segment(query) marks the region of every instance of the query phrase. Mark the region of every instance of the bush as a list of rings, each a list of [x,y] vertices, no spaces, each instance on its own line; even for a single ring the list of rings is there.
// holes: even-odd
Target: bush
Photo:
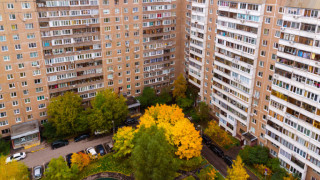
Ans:
[[[260,174],[265,175],[265,170],[267,170],[267,176],[269,176],[273,173],[272,172],[266,165],[260,164],[255,164],[254,166],[255,170],[256,168],[257,170]]]
[[[264,147],[257,145],[259,146],[252,146],[254,147],[248,146],[244,146],[246,147],[242,150],[241,150],[239,154],[243,160],[244,163],[248,165],[260,164],[264,164],[265,165],[267,163],[268,159],[269,152],[268,148]]]
[[[11,141],[7,141],[1,138],[1,135],[0,137],[0,157],[1,155],[5,156],[9,154],[10,152]]]
[[[181,159],[181,164],[180,169],[187,171],[191,171],[196,169],[200,167],[203,161],[203,159],[200,155],[199,157],[194,157],[188,160]]]

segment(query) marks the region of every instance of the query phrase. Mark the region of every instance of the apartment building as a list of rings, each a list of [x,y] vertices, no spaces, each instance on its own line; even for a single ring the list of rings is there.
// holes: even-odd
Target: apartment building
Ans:
[[[0,57],[0,72],[1,76],[0,81],[0,128],[2,137],[8,136],[12,133],[17,134],[11,131],[11,125],[22,124],[36,120],[42,123],[46,121],[47,117],[46,109],[48,102],[49,93],[46,75],[46,68],[43,59],[43,51],[41,41],[40,28],[37,19],[38,15],[35,2],[30,0],[22,1],[0,1],[0,44],[1,48]],[[18,147],[22,144],[30,142],[39,142],[39,138],[38,134],[31,133],[24,133],[11,140]],[[17,126],[16,130],[22,130]]]
[[[17,0],[13,2],[7,0],[1,2],[0,25],[1,61],[0,65],[3,69],[1,73],[0,110],[0,128],[2,137],[8,137],[16,132],[10,132],[11,127],[17,125],[24,126],[24,122],[36,120],[42,124],[47,121],[46,108],[50,99],[69,91],[79,94],[83,99],[83,105],[87,106],[99,90],[106,88],[110,88],[117,92],[127,96],[139,96],[145,86],[151,86],[159,93],[163,87],[172,84],[182,67],[179,60],[180,40],[180,21],[177,17],[178,1],[164,0],[153,1],[141,0],[27,0]],[[31,141],[30,137],[27,141]]]
[[[185,17],[187,25],[184,25],[185,55],[185,69],[190,82],[199,88],[201,99],[209,104],[215,117],[219,122],[220,126],[234,136],[240,139],[243,145],[252,145],[259,144],[269,147],[271,155],[279,158],[282,166],[292,173],[296,173],[303,179],[320,179],[319,128],[319,83],[320,79],[319,72],[319,24],[318,26],[320,8],[317,1],[296,1],[254,0],[210,1],[201,1],[201,9],[198,5],[199,1],[190,1],[185,4]],[[203,33],[203,40],[195,38],[199,33]],[[199,25],[205,25],[205,31],[198,30]],[[201,19],[201,14],[205,14],[206,20]],[[198,67],[198,71],[194,71],[194,67]]]

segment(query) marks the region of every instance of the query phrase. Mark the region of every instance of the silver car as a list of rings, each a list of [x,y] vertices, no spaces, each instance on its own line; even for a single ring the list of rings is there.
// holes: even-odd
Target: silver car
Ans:
[[[43,170],[42,166],[38,166],[34,167],[34,178],[37,179],[41,179],[43,171]]]

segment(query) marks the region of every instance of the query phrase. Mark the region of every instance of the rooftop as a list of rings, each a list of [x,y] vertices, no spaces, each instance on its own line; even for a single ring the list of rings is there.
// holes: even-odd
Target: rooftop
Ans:
[[[11,128],[11,139],[14,139],[31,134],[33,134],[39,132],[39,125],[37,120],[33,120],[33,121],[26,122],[15,125],[14,124]]]

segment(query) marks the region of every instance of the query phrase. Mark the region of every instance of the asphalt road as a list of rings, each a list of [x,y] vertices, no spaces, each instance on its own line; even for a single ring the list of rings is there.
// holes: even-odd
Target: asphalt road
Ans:
[[[110,136],[105,136],[98,138],[97,138],[90,140],[85,140],[78,142],[69,141],[69,145],[56,149],[52,150],[50,146],[46,146],[45,148],[35,152],[27,152],[27,157],[21,161],[23,162],[30,168],[38,165],[42,165],[48,162],[53,158],[57,158],[61,156],[65,157],[67,154],[82,151],[80,150],[85,150],[86,148],[93,147],[100,144],[112,142],[111,136],[112,138],[111,134]],[[23,151],[25,150],[20,150]]]
[[[205,145],[204,145],[202,150],[202,154],[209,162],[211,164],[224,176],[226,177],[227,175],[227,165],[222,158],[218,156],[214,153]],[[247,170],[247,172],[250,176],[250,179],[253,180],[259,180],[252,172]]]

